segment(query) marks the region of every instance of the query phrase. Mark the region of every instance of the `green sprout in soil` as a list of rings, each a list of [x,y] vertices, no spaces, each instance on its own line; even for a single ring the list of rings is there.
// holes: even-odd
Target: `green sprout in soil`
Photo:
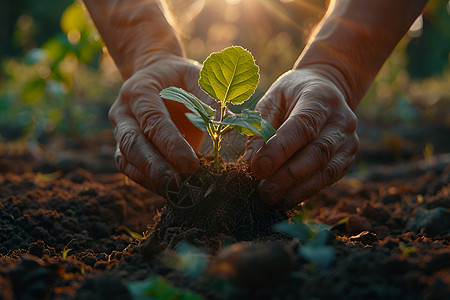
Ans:
[[[202,101],[192,94],[180,88],[174,87],[169,87],[160,92],[160,96],[165,99],[183,103],[192,113],[186,113],[186,117],[199,129],[208,133],[213,143],[214,159],[215,168],[219,171],[220,167],[219,162],[219,156],[220,144],[223,134],[230,129],[234,129],[239,133],[251,136],[256,134],[261,135],[265,142],[275,133],[275,129],[266,121],[261,118],[261,112],[245,109],[239,114],[230,114],[227,108],[228,104],[240,105],[247,101],[255,91],[259,81],[259,68],[255,63],[253,56],[246,50],[239,46],[232,46],[217,53],[213,53],[206,59],[200,72],[199,84],[202,89],[220,104],[220,112],[218,120],[212,118],[216,115],[216,110]]]
[[[69,248],[68,249],[69,244],[75,239],[73,239],[69,241],[64,248],[61,253],[62,259],[65,260],[66,260],[68,253],[73,249]]]
[[[150,277],[143,281],[128,282],[127,285],[128,290],[131,294],[131,298],[135,300],[140,299],[145,299],[162,300],[169,299],[192,300],[200,300],[204,299],[202,296],[194,292],[184,289],[174,287],[169,281],[160,276],[154,276]]]
[[[334,260],[335,253],[332,247],[327,245],[330,227],[328,225],[316,222],[312,220],[307,220],[302,213],[298,213],[289,221],[284,221],[274,225],[274,231],[282,233],[297,239],[302,243],[298,250],[298,254],[311,263],[314,271],[318,267],[323,270],[327,270],[332,264]]]
[[[123,225],[122,227],[121,225],[121,231],[122,231],[134,239],[139,240],[143,239],[143,235],[140,234],[131,230],[127,227]]]

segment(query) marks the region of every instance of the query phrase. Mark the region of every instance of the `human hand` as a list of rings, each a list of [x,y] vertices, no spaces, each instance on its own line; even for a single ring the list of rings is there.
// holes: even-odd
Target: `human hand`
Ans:
[[[242,159],[251,163],[252,171],[255,177],[262,180],[259,187],[259,191],[264,201],[270,204],[276,204],[281,207],[292,208],[302,201],[335,182],[344,176],[354,161],[359,142],[356,132],[357,122],[356,116],[347,104],[344,94],[322,71],[318,72],[312,67],[287,72],[276,81],[257,105],[256,109],[260,111],[265,119],[278,129],[275,135],[265,144],[260,138],[255,136],[248,139],[245,153]]]
[[[145,67],[134,73],[122,86],[118,97],[109,111],[109,118],[115,129],[114,133],[117,144],[115,159],[118,169],[132,180],[157,193],[162,193],[162,189],[170,182],[178,182],[180,174],[193,173],[198,169],[199,163],[194,149],[200,145],[203,133],[191,124],[183,114],[187,111],[183,105],[172,101],[163,101],[159,95],[160,91],[169,86],[175,86],[180,87],[194,94],[205,102],[209,102],[208,98],[198,85],[198,79],[201,65],[176,55],[165,53],[161,54],[155,53],[151,62]]]

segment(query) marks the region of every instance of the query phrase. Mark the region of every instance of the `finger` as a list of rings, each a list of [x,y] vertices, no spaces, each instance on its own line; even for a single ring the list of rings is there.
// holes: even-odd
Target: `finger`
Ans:
[[[132,164],[128,163],[126,159],[120,151],[119,144],[115,153],[115,162],[117,167],[119,171],[125,175],[133,181],[146,188],[162,195],[163,195],[170,184],[173,190],[177,190],[181,178],[175,174],[170,171],[168,171],[160,178],[158,182],[153,181]],[[172,187],[174,184],[178,185]]]
[[[118,141],[118,146],[119,152],[116,152],[116,163],[120,171],[139,183],[156,192],[160,192],[159,182],[166,180],[167,177],[175,177],[176,173],[169,164],[159,152],[157,148],[149,142],[147,138],[141,133],[139,125],[135,119],[126,113],[122,113],[118,119],[114,133],[116,141]]]
[[[162,100],[159,96],[158,91],[148,87],[134,86],[132,87],[126,87],[125,90],[133,87],[133,93],[129,94],[125,92],[121,95],[130,105],[131,112],[135,117],[144,136],[155,146],[168,162],[172,164],[180,173],[193,173],[197,171],[199,166],[199,162],[194,150],[182,136],[180,132],[170,118],[170,116]]]
[[[344,142],[348,136],[341,131],[341,129],[334,126],[327,126],[316,139],[292,156],[290,160],[266,180],[262,183],[259,189],[264,196],[267,203],[275,203],[294,186],[298,183],[304,181],[316,172],[324,168]]]
[[[350,169],[355,160],[356,152],[353,147],[351,148],[345,145],[336,154],[324,168],[317,172],[310,178],[291,189],[281,201],[276,204],[286,208],[292,208],[301,202],[314,195],[324,188],[336,182],[344,176]]]
[[[251,162],[257,150],[258,150],[264,145],[264,141],[262,137],[258,135],[253,135],[255,136],[250,136],[247,138],[245,151],[243,155],[239,160],[244,162],[249,163]]]
[[[256,153],[252,162],[252,171],[256,178],[260,179],[269,177],[274,172],[278,169],[295,153],[317,137],[322,128],[329,116],[330,110],[326,107],[315,101],[311,101],[307,103],[298,102],[298,107],[296,107],[288,118],[277,131],[275,135]]]

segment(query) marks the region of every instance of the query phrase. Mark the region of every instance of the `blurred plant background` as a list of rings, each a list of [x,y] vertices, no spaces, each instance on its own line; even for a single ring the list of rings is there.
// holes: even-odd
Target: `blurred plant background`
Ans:
[[[80,2],[71,0],[51,1],[16,0],[0,2],[0,142],[20,139],[32,143],[42,142],[52,136],[81,137],[91,136],[110,128],[107,118],[108,108],[115,98],[121,83],[121,78]],[[217,51],[233,44],[241,45],[252,52],[261,70],[261,83],[255,97],[259,98],[276,78],[291,68],[303,48],[312,29],[324,14],[326,5],[325,0],[168,0],[167,4],[172,12],[174,23],[182,36],[188,57],[202,62],[212,51]],[[449,66],[450,36],[450,5],[448,0],[431,0],[427,6],[423,16],[419,18],[385,64],[360,107],[358,113],[361,119],[380,128],[394,124],[409,126],[420,126],[425,123],[437,124],[439,128],[450,128],[450,70]],[[397,137],[384,139],[389,147],[399,147]]]

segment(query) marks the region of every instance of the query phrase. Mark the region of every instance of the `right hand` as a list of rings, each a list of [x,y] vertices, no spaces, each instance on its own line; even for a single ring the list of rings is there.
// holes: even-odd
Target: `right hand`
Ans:
[[[357,120],[355,115],[348,105],[343,92],[328,77],[323,75],[328,73],[322,71],[319,66],[290,71],[283,75],[275,82],[255,108],[262,112],[263,117],[277,129],[276,134],[265,144],[259,136],[253,136],[248,139],[246,152],[242,159],[251,163],[253,175],[258,179],[263,179],[258,189],[263,200],[269,204],[276,204],[285,208],[291,208],[315,193],[339,180],[350,168],[354,160],[359,143],[356,133]]]
[[[176,55],[164,53],[136,72],[122,85],[119,95],[109,111],[109,118],[115,129],[114,134],[117,144],[115,159],[116,164],[120,172],[139,184],[157,193],[161,194],[169,182],[179,182],[180,174],[194,173],[199,168],[199,162],[194,149],[199,146],[204,133],[192,125],[183,114],[187,111],[182,104],[172,101],[163,101],[159,95],[160,91],[170,86],[180,87],[192,93],[204,101],[209,102],[213,101],[198,87],[198,79],[201,66],[197,63]]]

